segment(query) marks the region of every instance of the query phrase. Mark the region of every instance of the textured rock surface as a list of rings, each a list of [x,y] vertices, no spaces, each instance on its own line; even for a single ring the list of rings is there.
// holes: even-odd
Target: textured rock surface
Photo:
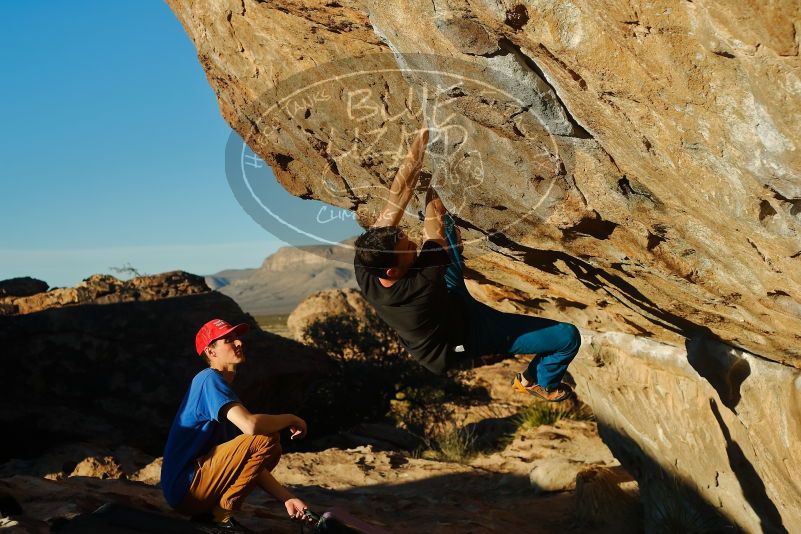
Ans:
[[[347,0],[323,4],[298,0],[168,1],[193,40],[225,118],[271,166],[287,191],[356,210],[363,224],[371,222],[398,164],[397,150],[420,123],[421,108],[434,132],[423,174],[432,179],[462,228],[471,276],[482,284],[483,296],[500,307],[570,320],[587,329],[653,338],[672,345],[648,359],[628,337],[605,337],[620,348],[589,347],[581,358],[599,364],[577,366],[578,383],[599,417],[628,438],[605,434],[613,449],[653,489],[651,503],[677,502],[659,481],[664,471],[750,531],[782,522],[787,530],[801,530],[799,488],[788,449],[798,442],[798,369],[801,365],[801,158],[795,132],[801,131],[801,89],[799,47],[801,7],[797,2],[686,2],[450,0],[395,2]],[[715,337],[760,356],[746,357],[750,374],[743,380],[744,365],[731,362],[719,370],[714,350],[689,351],[701,371],[695,371],[680,348]],[[632,365],[602,363],[616,349],[615,359]]]
[[[43,290],[22,296],[0,297],[0,304],[6,303],[14,308],[13,313],[26,314],[58,307],[86,304],[108,304],[125,302],[146,301],[203,293],[209,291],[202,277],[181,271],[176,271],[150,276],[142,276],[124,281],[110,275],[92,275],[73,288],[57,288],[47,292],[46,284]]]
[[[251,330],[243,339],[248,359],[233,385],[245,404],[254,410],[280,413],[294,409],[301,403],[308,384],[324,373],[330,364],[326,356],[290,340],[261,331],[250,316],[246,315],[230,298],[208,290],[200,277],[182,274],[180,280],[195,280],[195,284],[156,285],[155,280],[173,280],[176,274],[168,274],[123,282],[109,280],[110,292],[86,300],[92,304],[69,304],[22,315],[0,316],[0,337],[8,354],[19,355],[6,362],[0,381],[4,393],[0,406],[0,424],[18,437],[0,443],[0,458],[30,458],[62,443],[85,441],[111,448],[126,444],[156,455],[161,453],[169,426],[193,375],[206,365],[194,351],[194,337],[198,327],[213,317],[251,324]],[[179,295],[185,286],[188,294],[162,299],[157,295]]]
[[[716,509],[748,532],[766,532],[797,531],[801,523],[801,496],[797,467],[801,461],[801,378],[797,371],[717,342],[696,340],[681,348],[621,333],[605,333],[585,339],[585,346],[571,369],[577,381],[579,395],[591,405],[600,423],[600,434],[626,468],[639,480],[648,523],[654,528],[677,514],[677,505],[707,516]]]
[[[586,465],[566,458],[556,457],[538,461],[529,474],[529,480],[535,494],[572,489],[575,487],[577,474],[578,475]]]
[[[151,481],[155,478],[154,484],[159,482],[160,472],[153,470],[160,469],[161,461],[125,444],[112,450],[90,443],[71,443],[52,447],[46,453],[30,460],[13,459],[0,464],[0,479],[17,475],[33,476],[56,480],[61,480],[69,476],[86,476],[98,478],[127,478],[131,480]]]

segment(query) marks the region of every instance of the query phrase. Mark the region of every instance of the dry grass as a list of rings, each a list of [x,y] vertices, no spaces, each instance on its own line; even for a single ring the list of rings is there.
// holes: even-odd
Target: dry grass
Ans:
[[[466,464],[477,455],[476,443],[478,436],[472,426],[460,427],[453,425],[443,429],[435,435],[433,439],[427,440],[427,446],[413,451],[411,457],[420,458],[430,460]]]
[[[475,448],[477,437],[475,430],[471,427],[460,427],[441,435],[436,440],[436,448],[442,460],[457,463],[466,463],[475,456],[477,452]]]
[[[516,419],[519,428],[524,429],[529,429],[538,427],[542,425],[552,425],[562,419],[581,420],[593,420],[594,417],[587,407],[583,405],[579,406],[573,403],[568,404],[560,403],[534,402],[517,414]]]

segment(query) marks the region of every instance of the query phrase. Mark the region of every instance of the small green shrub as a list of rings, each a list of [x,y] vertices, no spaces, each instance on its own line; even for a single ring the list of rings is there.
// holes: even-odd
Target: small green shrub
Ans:
[[[567,411],[561,408],[550,405],[543,402],[536,402],[528,406],[517,415],[518,423],[519,427],[525,429],[535,428],[544,425],[552,425],[566,416]]]
[[[367,328],[353,316],[341,314],[326,317],[309,324],[302,334],[306,343],[327,353],[337,367],[336,371],[312,387],[307,396],[299,415],[304,416],[320,435],[335,433],[361,423],[390,419],[399,427],[418,435],[428,435],[432,427],[448,419],[450,411],[444,407],[447,399],[462,399],[475,395],[475,389],[465,385],[451,374],[441,376],[432,374],[411,358],[402,347],[395,333],[384,322],[376,322]]]
[[[448,396],[454,394],[455,384],[451,383],[426,383],[415,386],[398,384],[395,398],[390,401],[390,408],[387,415],[399,427],[420,435],[429,435],[435,429],[443,425],[453,417],[453,410],[446,405]]]
[[[594,420],[593,414],[584,406],[577,407],[573,405],[564,406],[559,404],[555,404],[543,402],[534,402],[518,413],[517,418],[518,427],[525,429],[535,428],[544,425],[552,425],[562,419],[581,420]]]
[[[477,436],[473,427],[462,427],[460,428],[454,428],[437,436],[434,440],[435,449],[439,460],[457,463],[466,463],[477,454],[476,447]]]

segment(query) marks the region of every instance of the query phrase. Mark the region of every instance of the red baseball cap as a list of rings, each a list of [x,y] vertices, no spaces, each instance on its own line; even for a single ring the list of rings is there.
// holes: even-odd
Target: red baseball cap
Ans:
[[[233,331],[238,335],[246,333],[249,329],[249,324],[241,323],[235,326],[231,326],[228,322],[220,319],[213,319],[203,325],[197,333],[195,342],[198,355],[200,355],[211,342],[225,336]]]

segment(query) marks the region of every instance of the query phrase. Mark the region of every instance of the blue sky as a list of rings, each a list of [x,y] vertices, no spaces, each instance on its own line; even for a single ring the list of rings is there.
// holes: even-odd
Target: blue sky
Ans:
[[[113,2],[96,0],[77,2],[9,2],[0,7],[0,49],[2,53],[0,175],[3,203],[0,215],[0,279],[29,275],[44,279],[53,286],[73,285],[91,274],[128,263],[148,274],[179,268],[203,275],[227,268],[254,267],[284,243],[251,219],[235,200],[226,180],[224,166],[225,146],[231,131],[220,115],[216,100],[196,57],[196,51],[177,19],[163,1]],[[276,199],[314,214],[320,205],[291,197],[274,183]],[[356,233],[359,229],[352,220],[340,226],[341,239]]]

